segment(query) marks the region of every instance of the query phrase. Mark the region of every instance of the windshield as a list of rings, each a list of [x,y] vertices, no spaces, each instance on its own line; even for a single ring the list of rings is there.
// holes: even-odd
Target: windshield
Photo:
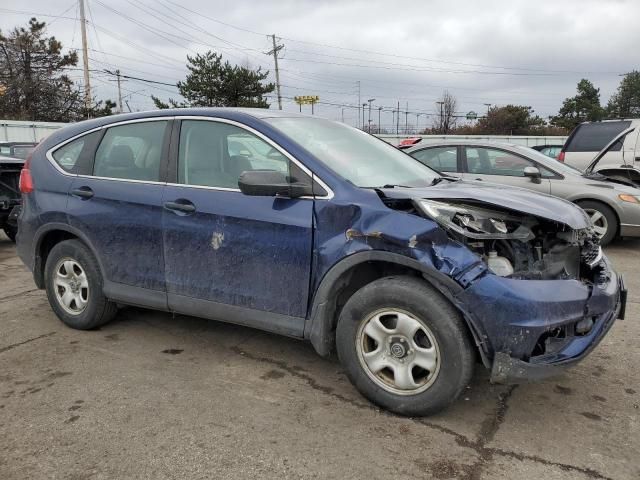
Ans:
[[[391,145],[355,128],[339,123],[317,118],[291,117],[289,118],[270,118],[265,120],[314,155],[336,173],[356,186],[366,188],[393,186],[422,187],[431,185],[439,174]]]

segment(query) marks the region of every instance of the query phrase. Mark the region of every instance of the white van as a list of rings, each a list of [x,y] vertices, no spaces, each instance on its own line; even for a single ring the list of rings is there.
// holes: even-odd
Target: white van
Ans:
[[[586,170],[598,153],[616,137],[626,130],[635,128],[609,149],[594,167],[593,171],[604,175],[614,180],[640,185],[640,119],[609,120],[594,122],[586,122],[579,125],[572,131],[557,159],[581,170]]]

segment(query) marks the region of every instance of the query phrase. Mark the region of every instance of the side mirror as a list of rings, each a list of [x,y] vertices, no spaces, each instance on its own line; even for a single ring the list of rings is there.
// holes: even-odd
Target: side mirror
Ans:
[[[277,197],[296,198],[313,195],[313,189],[311,185],[295,182],[290,182],[286,175],[281,172],[273,170],[250,170],[242,173],[239,178],[238,183],[240,189],[243,194],[251,196],[260,196]]]
[[[541,178],[542,176],[540,170],[536,167],[532,166],[528,166],[523,169],[524,176],[530,178],[533,183],[541,183]]]

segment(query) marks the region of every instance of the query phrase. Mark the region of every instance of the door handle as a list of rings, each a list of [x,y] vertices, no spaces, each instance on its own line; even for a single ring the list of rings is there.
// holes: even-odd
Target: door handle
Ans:
[[[483,179],[481,178],[477,178],[474,180],[479,181],[483,181]]]
[[[89,187],[84,186],[76,189],[72,189],[70,193],[75,196],[79,197],[83,199],[88,199],[93,198],[94,194],[93,190]]]
[[[187,213],[192,213],[196,211],[196,208],[194,204],[188,201],[184,200],[180,200],[172,202],[165,202],[164,205],[165,208],[172,211]]]

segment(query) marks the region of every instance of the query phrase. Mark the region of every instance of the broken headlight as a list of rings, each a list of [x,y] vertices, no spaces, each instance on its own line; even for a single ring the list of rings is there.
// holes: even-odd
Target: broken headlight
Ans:
[[[466,237],[474,239],[505,239],[520,240],[524,242],[534,239],[534,234],[528,226],[524,224],[524,218],[501,211],[465,204],[447,203],[430,200],[415,200],[415,204],[424,215],[434,220],[443,227]]]

